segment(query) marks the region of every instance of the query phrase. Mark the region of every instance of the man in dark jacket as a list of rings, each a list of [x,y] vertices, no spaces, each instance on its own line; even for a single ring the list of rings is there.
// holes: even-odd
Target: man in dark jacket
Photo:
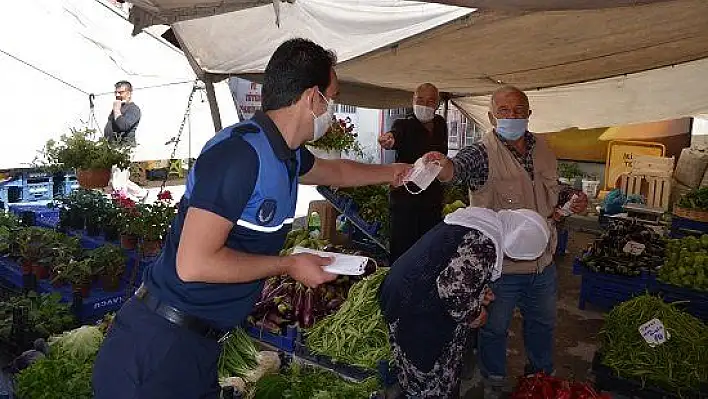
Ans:
[[[120,81],[115,84],[115,99],[111,113],[109,114],[107,123],[104,129],[104,137],[110,141],[118,144],[136,147],[136,132],[141,116],[140,108],[132,101],[132,86],[130,82],[126,81]],[[147,198],[148,191],[142,188],[130,180],[130,174],[129,170],[121,170],[114,167],[113,170],[111,184],[114,190],[122,191],[131,196],[143,200]]]
[[[135,133],[141,117],[141,113],[140,109],[132,100],[132,84],[126,81],[120,81],[115,84],[115,98],[112,111],[109,115],[107,123],[104,129],[104,137],[111,141],[115,141],[125,143],[134,146],[136,145]]]
[[[424,83],[417,88],[413,98],[414,113],[394,122],[390,132],[380,135],[379,142],[384,149],[396,150],[396,162],[412,164],[429,151],[436,151],[446,154],[448,150],[448,133],[446,121],[441,116],[436,114],[440,99],[438,89],[430,83]],[[427,189],[416,195],[410,193],[403,187],[392,189],[390,197],[390,209],[391,235],[390,240],[391,264],[429,230],[442,220],[443,196],[443,187],[440,182],[434,181]]]

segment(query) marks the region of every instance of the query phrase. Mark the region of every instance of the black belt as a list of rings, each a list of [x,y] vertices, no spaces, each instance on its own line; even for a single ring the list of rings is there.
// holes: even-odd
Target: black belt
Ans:
[[[135,293],[135,297],[142,302],[152,311],[175,325],[188,329],[204,337],[217,340],[221,343],[227,336],[228,332],[212,327],[205,321],[199,318],[187,314],[173,307],[163,303],[157,298],[149,294],[148,289],[142,284]]]

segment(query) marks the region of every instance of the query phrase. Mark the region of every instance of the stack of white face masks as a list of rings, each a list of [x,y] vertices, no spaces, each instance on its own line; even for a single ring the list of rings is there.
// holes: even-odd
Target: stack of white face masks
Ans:
[[[468,207],[459,209],[447,215],[444,220],[446,224],[462,226],[475,229],[481,232],[491,240],[495,245],[497,257],[496,262],[491,274],[492,282],[501,276],[504,256],[516,260],[536,260],[546,251],[550,237],[550,229],[545,218],[533,211],[527,209],[513,210],[502,210],[497,212],[484,208]]]
[[[420,194],[426,189],[427,189],[432,182],[438,175],[441,171],[442,167],[438,161],[433,161],[428,163],[424,163],[423,158],[420,158],[414,163],[413,168],[409,174],[404,180],[404,186],[408,192],[414,195]],[[408,187],[408,183],[413,183],[418,187],[418,191],[413,191]]]

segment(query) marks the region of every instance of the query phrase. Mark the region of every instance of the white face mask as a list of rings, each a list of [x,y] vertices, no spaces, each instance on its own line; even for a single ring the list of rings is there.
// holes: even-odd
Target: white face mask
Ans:
[[[435,113],[435,109],[426,106],[414,104],[414,114],[418,120],[425,123],[431,121],[434,117]]]
[[[431,183],[435,179],[442,169],[442,167],[438,161],[435,161],[425,164],[422,158],[419,158],[415,163],[409,175],[404,180],[404,186],[409,193],[416,195],[421,193],[428,188]],[[420,190],[415,192],[408,187],[407,183],[414,183]]]
[[[327,104],[327,110],[322,114],[318,116],[312,110],[313,120],[313,136],[312,141],[316,141],[322,137],[329,129],[332,123],[332,117],[334,113],[334,103],[332,100],[328,100],[318,89],[318,94],[324,99]]]

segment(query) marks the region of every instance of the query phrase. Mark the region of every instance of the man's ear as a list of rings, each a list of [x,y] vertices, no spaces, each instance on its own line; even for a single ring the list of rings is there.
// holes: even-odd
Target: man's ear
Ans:
[[[532,110],[529,110],[529,115],[528,113],[529,117],[530,117],[532,113]]]
[[[495,118],[494,117],[492,112],[488,112],[488,118],[492,126],[496,127],[497,123]]]

